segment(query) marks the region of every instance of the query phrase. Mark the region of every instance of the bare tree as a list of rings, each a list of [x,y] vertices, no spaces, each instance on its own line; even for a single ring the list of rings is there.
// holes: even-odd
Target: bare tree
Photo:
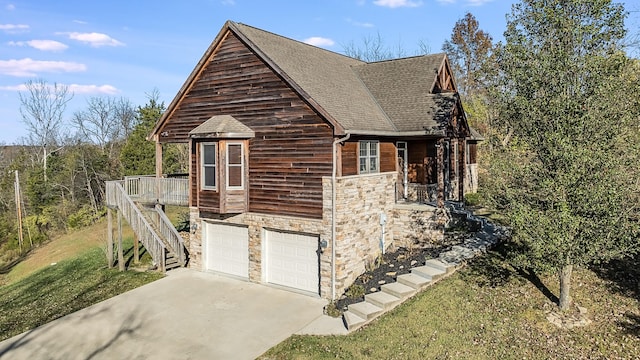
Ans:
[[[354,58],[367,62],[372,62],[388,60],[396,58],[400,58],[409,56],[402,42],[398,41],[392,48],[386,45],[380,33],[376,33],[376,35],[370,35],[362,39],[362,44],[358,45],[352,41],[343,47],[343,51],[345,55]],[[430,53],[430,47],[425,40],[420,40],[418,44],[418,49],[415,53],[415,55],[425,55]]]
[[[136,124],[136,110],[132,103],[126,98],[122,97],[114,102],[114,109],[113,109],[116,119],[119,121],[121,129],[120,140],[124,140],[128,138]]]
[[[112,98],[106,97],[92,97],[87,100],[87,108],[82,111],[78,111],[74,113],[72,120],[73,125],[77,128],[82,141],[98,145],[103,153],[111,140],[118,137],[120,127],[113,113],[114,102]]]
[[[43,166],[44,180],[47,181],[47,157],[53,152],[60,150],[55,148],[58,144],[60,130],[63,125],[63,115],[68,103],[72,98],[73,94],[69,92],[68,86],[55,83],[50,86],[45,80],[39,79],[40,80],[29,81],[25,84],[27,93],[19,92],[19,96],[21,104],[20,109],[22,120],[29,132],[29,139],[35,145],[41,147],[43,156],[42,160]]]

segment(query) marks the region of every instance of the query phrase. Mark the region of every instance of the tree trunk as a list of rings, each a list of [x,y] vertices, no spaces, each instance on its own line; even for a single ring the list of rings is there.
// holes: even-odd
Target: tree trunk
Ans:
[[[560,288],[559,307],[562,312],[566,310],[571,306],[570,288],[572,269],[572,265],[564,265],[560,271]]]

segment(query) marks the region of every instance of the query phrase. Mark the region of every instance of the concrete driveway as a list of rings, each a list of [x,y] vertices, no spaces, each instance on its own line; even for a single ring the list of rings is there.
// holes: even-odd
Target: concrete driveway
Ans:
[[[314,323],[326,324],[327,319],[321,315],[326,300],[212,274],[203,273],[185,269],[170,271],[167,277],[64,317],[0,343],[0,359],[253,359],[293,334],[307,328],[314,328]],[[330,326],[339,326],[335,321],[328,321]]]

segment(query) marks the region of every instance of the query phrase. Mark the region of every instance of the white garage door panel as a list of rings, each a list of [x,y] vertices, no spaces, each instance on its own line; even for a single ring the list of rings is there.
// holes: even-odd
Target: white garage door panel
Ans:
[[[266,267],[267,277],[267,282],[294,288],[315,293],[318,293],[319,276],[318,267],[318,237],[299,234],[284,233],[275,231],[266,231],[267,255]]]
[[[249,260],[248,251],[248,229],[243,227],[206,223],[205,231],[207,240],[206,249],[206,270],[210,270],[248,278],[248,265]]]

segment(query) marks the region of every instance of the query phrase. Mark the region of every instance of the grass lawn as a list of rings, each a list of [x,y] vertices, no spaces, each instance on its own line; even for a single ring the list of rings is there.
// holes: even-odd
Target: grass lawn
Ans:
[[[146,272],[130,271],[120,272],[116,269],[107,269],[104,251],[101,247],[94,246],[80,255],[45,267],[7,285],[0,287],[0,340],[3,340],[46,323],[50,321],[107,299],[155,280],[161,278],[162,274],[155,272]],[[129,239],[125,244],[124,249],[131,251],[132,243]]]
[[[588,308],[588,316],[594,323],[584,328],[559,329],[546,320],[545,311],[554,310],[555,306],[549,298],[558,293],[556,276],[543,277],[525,276],[503,263],[498,253],[490,253],[381,317],[368,326],[347,336],[293,336],[264,354],[263,359],[450,359],[640,359],[640,288],[638,282],[640,271],[637,263],[606,270],[579,269],[574,271],[572,297],[578,305]]]

